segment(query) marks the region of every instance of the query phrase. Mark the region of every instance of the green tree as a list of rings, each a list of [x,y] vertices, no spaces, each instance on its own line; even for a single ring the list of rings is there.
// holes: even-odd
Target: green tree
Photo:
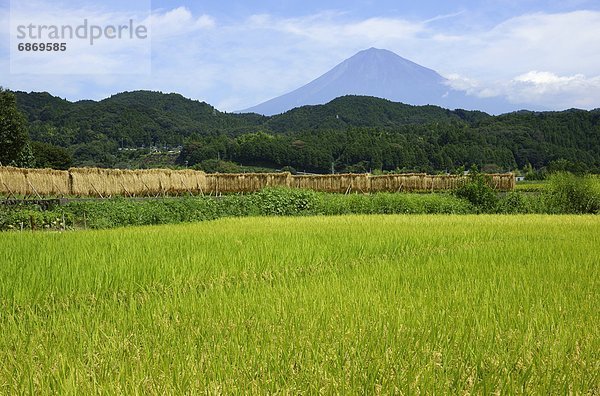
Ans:
[[[19,164],[23,158],[30,159],[27,153],[23,153],[23,150],[27,149],[29,139],[27,131],[26,122],[24,117],[17,108],[15,95],[11,92],[0,87],[0,163],[3,165],[31,165],[29,164]]]
[[[26,168],[32,168],[36,167],[37,162],[32,148],[30,143],[28,141],[19,153],[17,158],[10,164],[17,167]]]
[[[69,152],[64,148],[50,144],[41,142],[32,142],[31,146],[35,158],[36,166],[40,168],[49,168],[67,170],[72,164],[72,158]]]

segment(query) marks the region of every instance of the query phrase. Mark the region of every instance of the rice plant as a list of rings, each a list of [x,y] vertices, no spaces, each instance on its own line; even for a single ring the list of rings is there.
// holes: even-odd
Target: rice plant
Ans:
[[[328,394],[417,393],[446,394],[469,393],[594,394],[600,392],[600,223],[595,216],[456,216],[452,215],[355,216],[285,218],[281,217],[224,219],[205,223],[94,231],[0,234],[0,394],[114,394],[245,393]]]

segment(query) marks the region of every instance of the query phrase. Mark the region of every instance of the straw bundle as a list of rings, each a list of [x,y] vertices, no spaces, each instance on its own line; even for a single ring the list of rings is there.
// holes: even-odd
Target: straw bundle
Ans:
[[[290,185],[295,188],[306,189],[310,189],[316,191],[335,193],[347,193],[351,191],[368,192],[370,189],[370,181],[368,175],[364,174],[339,174],[335,175],[309,175],[293,176]]]
[[[168,170],[161,170],[160,173],[155,173],[161,183],[160,186],[162,192],[171,195],[192,194],[203,193],[206,186],[206,176],[204,172],[189,170],[182,170],[178,171]]]
[[[427,187],[426,182],[427,178],[427,174],[391,174],[393,175],[371,176],[371,192],[390,192],[413,191],[425,190]]]
[[[438,175],[416,174],[391,174],[393,175],[370,176],[371,186],[370,192],[430,192],[452,190],[464,185],[468,179],[466,176],[454,175]]]
[[[206,188],[209,193],[219,194],[224,193],[246,193],[258,191],[266,187],[289,187],[290,183],[291,173],[255,173],[233,174],[214,174],[206,175]]]
[[[506,191],[513,190],[515,187],[516,182],[514,174],[510,173],[508,174],[496,174],[490,175],[490,186],[495,189],[502,191]]]
[[[68,172],[49,169],[27,169],[11,167],[0,167],[0,192],[5,195],[46,196],[61,196],[69,194],[69,176]]]
[[[28,186],[31,189],[26,193],[29,195],[52,196],[62,196],[69,195],[70,190],[69,181],[69,174],[67,171],[63,171],[48,169],[25,169]]]
[[[207,184],[209,189],[209,193],[214,193],[215,195],[223,193],[238,192],[243,192],[243,186],[239,186],[238,190],[237,186],[239,183],[239,176],[236,174],[210,174],[210,181],[207,177]]]
[[[117,190],[114,184],[116,180],[111,170],[95,168],[71,168],[69,172],[71,179],[71,191],[72,195],[81,196],[86,197],[84,196],[106,197],[114,195],[120,195],[121,189]]]
[[[382,175],[380,176],[370,176],[370,189],[369,191],[373,192],[377,191],[378,192],[387,192],[392,191],[392,181],[393,175]]]
[[[283,173],[272,173],[266,174],[266,186],[273,187],[290,187],[291,185],[293,176],[288,171]]]
[[[229,174],[215,174],[206,175],[207,192],[216,194],[225,193],[233,193],[238,192],[245,193],[258,191],[265,187],[284,187],[288,186],[288,173],[277,174],[259,173]]]
[[[339,178],[332,175],[302,175],[300,176],[294,176],[294,180],[293,187],[303,189],[310,189],[315,191],[326,192],[339,192],[340,188],[340,182]]]
[[[28,190],[28,185],[25,173],[23,169],[16,168],[10,167],[2,167],[0,170],[0,187],[2,190],[3,194],[10,195],[10,194],[17,195],[26,195]]]

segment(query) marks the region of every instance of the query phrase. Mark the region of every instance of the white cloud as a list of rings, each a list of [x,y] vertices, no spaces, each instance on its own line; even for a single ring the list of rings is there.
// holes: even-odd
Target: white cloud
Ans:
[[[204,29],[211,29],[216,27],[216,22],[214,18],[209,15],[203,15],[196,19],[194,26],[197,28]]]
[[[413,38],[425,30],[425,22],[416,22],[398,18],[375,17],[356,21],[341,21],[343,14],[332,12],[325,12],[317,14],[298,18],[286,18],[280,19],[264,14],[253,15],[247,19],[245,27],[253,29],[263,29],[272,30],[310,40],[314,43],[319,43],[329,45],[346,45],[358,42],[367,43],[397,40],[407,40]]]
[[[530,71],[508,80],[501,80],[489,82],[484,82],[455,74],[447,75],[449,85],[455,89],[464,91],[471,95],[484,98],[484,97],[503,96],[513,103],[535,105],[548,108],[561,109],[576,107],[589,108],[600,107],[600,76],[588,77],[582,74],[578,74],[567,76],[561,76],[551,72],[543,71]]]
[[[575,82],[585,82],[585,75],[579,74],[572,76],[559,76],[550,72],[530,71],[530,72],[520,75],[514,78],[514,82],[530,84],[543,89],[550,88],[556,88],[565,87]]]
[[[516,77],[508,84],[509,88],[505,94],[513,101],[527,103],[538,103],[551,105],[555,107],[559,104],[559,108],[578,107],[590,108],[600,106],[600,76],[597,76],[588,78],[582,74],[578,74],[569,76],[560,76],[550,72],[531,71]]]
[[[448,85],[454,89],[464,91],[471,95],[478,95],[482,88],[480,82],[474,79],[470,78],[457,74],[453,73],[445,76],[448,81]]]
[[[214,29],[217,25],[215,20],[212,16],[204,14],[198,17],[194,17],[192,13],[185,7],[179,7],[172,10],[162,12],[158,11],[153,12],[145,22],[152,28],[153,39],[159,40],[172,39],[175,35],[190,34],[198,30],[209,29]]]

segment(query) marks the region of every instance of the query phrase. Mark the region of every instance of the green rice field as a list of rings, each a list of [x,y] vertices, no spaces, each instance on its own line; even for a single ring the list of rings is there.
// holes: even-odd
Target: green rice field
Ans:
[[[596,216],[494,215],[353,215],[345,216],[231,218],[195,224],[128,228],[98,231],[0,233],[0,394],[21,394],[280,394],[600,394],[600,219]]]
[[[549,183],[545,181],[524,181],[516,183],[515,187],[515,191],[526,192],[542,192],[547,190],[549,186]]]

